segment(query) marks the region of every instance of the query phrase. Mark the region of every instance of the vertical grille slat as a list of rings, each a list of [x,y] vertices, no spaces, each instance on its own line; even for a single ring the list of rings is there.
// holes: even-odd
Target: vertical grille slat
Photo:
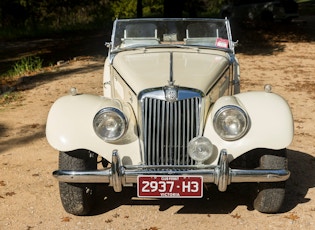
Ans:
[[[193,138],[199,135],[200,119],[200,109],[201,97],[194,97],[183,100],[172,102],[149,97],[144,97],[142,101],[143,134],[144,158],[146,165],[187,165],[194,164],[194,161],[187,155],[187,143]]]
[[[149,100],[148,107],[148,127],[152,127],[152,100]],[[147,135],[148,150],[149,149],[151,149],[152,137],[151,138],[152,132],[148,132]],[[152,157],[153,157],[151,153],[149,156],[148,154],[148,161],[152,162]]]
[[[181,155],[182,149],[181,151],[182,146],[181,137],[180,133],[182,128],[181,126],[182,122],[180,121],[183,119],[180,119],[181,115],[181,103],[179,103],[177,107],[177,113],[175,114],[177,121],[177,129],[173,131],[177,132],[176,133],[176,141],[178,148],[176,150],[176,163],[177,165],[180,164],[181,160]]]
[[[165,121],[164,123],[165,117],[165,101],[162,101],[162,109],[161,118],[162,122],[160,127],[161,129],[161,141],[160,145],[161,149],[161,160],[160,164],[164,165],[164,159],[165,155],[164,154],[165,150],[164,146],[164,142],[165,132],[164,134],[165,129],[161,127],[164,127]],[[145,154],[150,154],[150,152],[145,152]]]
[[[158,158],[159,160],[160,156],[160,151],[158,143],[160,142],[160,137],[161,117],[161,103],[159,100],[156,104],[156,135],[154,139],[155,140],[156,140],[155,148],[156,162],[153,162],[153,164],[159,164]]]
[[[167,166],[169,162],[169,156],[168,158],[169,152],[169,133],[170,129],[169,124],[170,120],[169,119],[169,104],[168,102],[164,103],[166,104],[166,119],[165,136],[165,148],[164,146],[165,152],[165,161]]]
[[[177,106],[174,106],[174,129],[173,127],[174,136],[173,141],[174,139],[174,146],[178,146],[177,139],[178,124],[177,121],[178,115],[177,110]],[[179,163],[177,159],[178,152],[177,149],[179,148],[175,148],[173,154],[174,164],[178,165]]]
[[[156,124],[156,117],[157,116],[152,116],[152,130],[153,128],[152,135],[152,140],[154,140],[156,139],[156,126],[153,124]],[[152,144],[152,163],[155,164],[156,154],[156,152],[154,151],[156,143],[153,141]],[[153,103],[152,108],[152,113],[155,115],[156,113],[156,103]],[[150,102],[152,103],[152,99]]]
[[[185,148],[186,138],[187,134],[186,123],[187,120],[185,111],[186,112],[187,111],[186,107],[186,103],[184,101],[183,103],[183,121],[182,119],[183,123],[182,136],[182,152],[184,152]],[[184,162],[186,161],[186,157],[189,157],[184,154],[182,154],[182,161]]]

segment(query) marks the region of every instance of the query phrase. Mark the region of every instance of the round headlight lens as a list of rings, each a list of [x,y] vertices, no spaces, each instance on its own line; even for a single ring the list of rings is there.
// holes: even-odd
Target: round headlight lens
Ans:
[[[125,116],[121,110],[115,108],[109,107],[110,108],[105,108],[99,111],[94,118],[93,123],[94,130],[97,135],[102,139],[106,141],[114,141],[120,138],[125,133],[127,126],[127,121]]]
[[[220,137],[225,140],[231,141],[239,139],[245,135],[249,128],[249,118],[246,112],[239,107],[230,105],[229,106],[225,106],[216,112],[215,116],[213,121],[215,130]]]
[[[187,150],[190,157],[198,162],[203,162],[211,157],[213,151],[213,146],[209,139],[205,137],[201,136],[202,137],[196,137],[194,138],[188,143]]]

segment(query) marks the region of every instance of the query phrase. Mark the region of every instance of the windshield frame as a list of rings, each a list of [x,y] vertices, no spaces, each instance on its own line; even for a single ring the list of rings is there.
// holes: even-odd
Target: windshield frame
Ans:
[[[234,52],[234,43],[232,40],[231,28],[228,19],[198,18],[142,18],[140,19],[116,19],[113,24],[112,36],[109,45],[109,55],[118,53],[118,52],[135,49],[160,48],[174,47],[187,48],[222,49],[228,52]]]

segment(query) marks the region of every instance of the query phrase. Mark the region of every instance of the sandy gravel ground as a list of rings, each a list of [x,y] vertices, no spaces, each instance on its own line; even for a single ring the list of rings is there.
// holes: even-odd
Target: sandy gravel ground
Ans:
[[[247,198],[247,191],[241,186],[231,186],[226,193],[220,193],[214,188],[208,188],[203,199],[183,199],[177,200],[139,199],[135,198],[135,190],[125,188],[121,194],[115,194],[109,190],[106,197],[100,195],[94,214],[86,217],[79,217],[68,214],[63,209],[60,202],[57,182],[51,175],[52,171],[57,169],[58,152],[51,148],[45,139],[45,124],[49,108],[57,98],[68,93],[71,86],[77,87],[79,92],[101,94],[103,59],[87,58],[80,58],[31,77],[24,78],[20,87],[19,99],[7,105],[1,105],[0,110],[0,229],[17,229],[21,230],[42,229],[133,229],[141,230],[194,229],[305,229],[315,229],[315,152],[314,148],[315,88],[315,41],[296,41],[281,39],[274,46],[269,48],[252,45],[253,53],[242,52],[238,56],[241,65],[242,91],[255,90],[262,90],[265,84],[272,84],[273,91],[283,96],[292,108],[295,124],[295,139],[289,147],[288,158],[292,175],[287,184],[287,195],[285,204],[281,213],[272,215],[260,213],[252,209]]]

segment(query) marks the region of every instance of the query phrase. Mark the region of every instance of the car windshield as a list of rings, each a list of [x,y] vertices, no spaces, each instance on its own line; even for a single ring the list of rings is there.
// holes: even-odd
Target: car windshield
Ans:
[[[187,19],[118,19],[114,22],[111,45],[111,52],[144,47],[155,47],[178,46],[185,46],[189,47],[193,46],[204,47],[213,47],[233,50],[233,44],[228,20],[222,19]]]

